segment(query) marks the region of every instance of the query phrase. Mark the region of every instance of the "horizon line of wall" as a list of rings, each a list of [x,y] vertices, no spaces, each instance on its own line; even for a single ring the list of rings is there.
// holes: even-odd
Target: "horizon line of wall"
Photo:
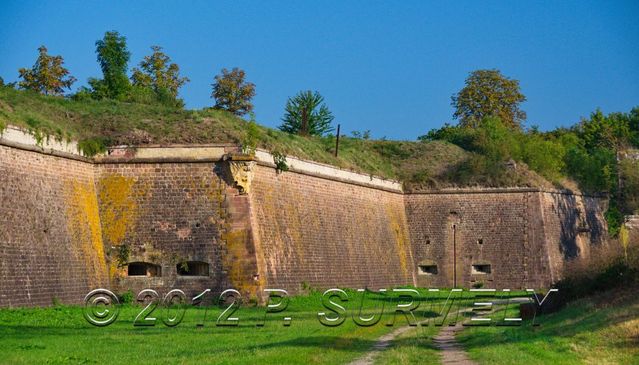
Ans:
[[[191,162],[213,162],[222,161],[231,153],[240,154],[240,145],[231,143],[199,144],[186,145],[182,144],[128,146],[117,146],[109,147],[106,154],[100,154],[93,157],[86,157],[80,153],[77,142],[73,141],[68,142],[48,139],[40,142],[29,132],[21,128],[9,125],[0,134],[0,145],[96,164],[121,163],[168,163]],[[606,197],[606,193],[596,194],[586,194],[566,189],[548,189],[537,187],[456,187],[405,192],[400,181],[381,177],[342,168],[332,165],[286,155],[289,171],[343,182],[358,185],[405,194],[445,194],[460,193],[464,194],[483,193],[539,192],[557,194],[564,194],[602,198]],[[254,161],[261,165],[275,168],[272,155],[269,151],[259,148],[255,152]]]

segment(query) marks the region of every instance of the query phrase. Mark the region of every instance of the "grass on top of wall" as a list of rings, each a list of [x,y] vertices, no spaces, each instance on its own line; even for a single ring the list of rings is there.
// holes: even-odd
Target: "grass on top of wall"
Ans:
[[[62,97],[45,96],[32,92],[0,86],[0,125],[13,125],[27,129],[39,139],[52,138],[59,140],[78,140],[85,153],[89,155],[103,151],[106,146],[118,145],[227,143],[240,144],[247,140],[249,125],[247,121],[224,111],[207,108],[198,110],[177,109],[161,105],[138,104],[108,100],[87,100],[77,101]],[[315,137],[303,137],[258,125],[257,132],[258,147],[288,155],[328,164],[358,172],[403,181],[409,189],[448,187],[453,186],[544,186],[549,183],[522,164],[516,170],[505,171],[496,178],[492,176],[483,176],[473,164],[478,156],[450,143],[441,141],[424,142],[412,141],[368,140],[341,135],[338,158],[334,156],[335,136]],[[472,171],[464,173],[470,167]]]

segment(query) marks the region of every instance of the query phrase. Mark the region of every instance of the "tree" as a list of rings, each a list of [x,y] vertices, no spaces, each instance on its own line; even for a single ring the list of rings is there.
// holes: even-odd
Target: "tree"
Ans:
[[[245,72],[238,68],[234,68],[229,72],[225,67],[220,74],[216,75],[214,83],[212,84],[213,90],[211,97],[215,99],[216,103],[214,108],[226,110],[232,113],[240,116],[252,111],[253,107],[251,100],[255,95],[255,84],[245,81]]]
[[[19,82],[20,87],[26,89],[33,90],[46,95],[61,95],[65,88],[70,88],[72,84],[77,80],[73,77],[69,76],[69,72],[63,65],[64,61],[61,56],[54,56],[48,55],[46,46],[38,47],[39,55],[34,65],[31,69],[23,68],[19,68],[19,76],[24,80]]]
[[[120,35],[117,31],[105,32],[104,38],[95,42],[97,58],[103,73],[103,80],[93,78],[89,79],[89,83],[92,89],[93,96],[97,98],[123,99],[126,95],[130,88],[130,83],[127,74],[128,64],[130,57],[130,53],[127,48],[125,37]]]
[[[162,52],[162,47],[158,46],[151,46],[153,53],[145,57],[139,64],[140,68],[133,68],[132,82],[134,86],[151,89],[156,95],[159,101],[182,105],[182,101],[177,98],[178,94],[179,88],[190,80],[186,77],[180,77],[179,72],[179,66],[171,61],[170,57]]]
[[[452,97],[452,105],[455,109],[453,117],[460,120],[460,125],[464,127],[478,127],[484,118],[492,116],[497,117],[508,127],[517,129],[521,128],[521,123],[526,117],[526,113],[519,108],[520,103],[526,101],[526,97],[520,92],[519,81],[505,77],[496,69],[473,71],[465,81],[465,87]]]
[[[296,133],[302,135],[322,135],[333,130],[330,125],[334,117],[328,108],[324,103],[324,99],[317,91],[313,92],[309,90],[300,92],[294,97],[288,99],[285,108],[285,114],[282,119],[283,123],[278,129],[290,133]]]

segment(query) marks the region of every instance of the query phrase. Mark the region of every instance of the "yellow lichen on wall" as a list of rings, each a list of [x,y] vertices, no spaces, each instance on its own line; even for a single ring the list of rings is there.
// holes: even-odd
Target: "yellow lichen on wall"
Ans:
[[[65,185],[65,192],[67,225],[70,236],[74,242],[74,247],[80,247],[87,271],[89,284],[93,287],[97,287],[104,284],[104,279],[107,272],[97,198],[94,186],[91,182],[67,181]]]
[[[105,240],[110,245],[117,246],[123,243],[127,233],[132,234],[136,225],[139,212],[139,206],[136,197],[145,194],[136,188],[136,178],[128,177],[113,174],[102,177],[99,181],[99,198],[101,206],[102,229]]]
[[[387,205],[385,207],[390,227],[394,234],[400,266],[406,277],[412,277],[412,268],[409,267],[408,263],[408,259],[412,257],[408,235],[405,216],[403,207]]]
[[[98,182],[98,194],[100,205],[100,214],[104,244],[109,247],[117,248],[133,239],[136,235],[137,222],[140,215],[140,207],[139,203],[147,193],[149,189],[148,186],[137,178],[123,176],[119,174],[108,174],[101,177]],[[109,277],[114,279],[125,274],[125,270],[118,266],[118,260],[110,256]]]

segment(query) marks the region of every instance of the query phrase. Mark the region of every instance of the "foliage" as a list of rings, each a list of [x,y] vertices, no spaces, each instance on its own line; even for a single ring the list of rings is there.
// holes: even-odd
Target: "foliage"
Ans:
[[[91,90],[92,96],[97,99],[106,98],[120,100],[124,100],[129,92],[131,86],[127,74],[128,64],[130,56],[126,43],[126,38],[115,31],[108,31],[101,40],[95,41],[97,58],[103,74],[103,79],[90,78],[89,83]]]
[[[277,173],[281,172],[288,171],[289,167],[287,162],[286,155],[279,151],[273,151],[272,154]]]
[[[608,234],[612,237],[618,237],[621,228],[624,220],[624,216],[618,206],[618,203],[616,199],[612,198],[609,204],[608,210],[603,214],[607,222],[608,230]]]
[[[355,138],[360,138],[365,140],[369,140],[371,136],[371,132],[370,130],[366,130],[361,132],[359,131],[352,131],[351,133],[354,139]]]
[[[78,141],[78,149],[84,156],[88,157],[92,157],[98,154],[106,152],[108,143],[108,139],[101,137],[95,137],[87,139]]]
[[[320,136],[332,131],[331,123],[334,117],[328,108],[324,103],[324,99],[317,91],[313,92],[309,90],[299,92],[296,96],[288,99],[285,108],[285,114],[282,120],[283,124],[278,128],[285,132],[298,134],[303,136],[312,135],[316,135]]]
[[[639,214],[639,160],[623,159],[619,164],[620,174],[622,178],[621,182],[622,186],[620,187],[621,191],[621,196],[623,204],[623,209],[626,214]]]
[[[117,245],[117,250],[116,255],[117,265],[120,267],[124,266],[128,263],[131,251],[130,245],[125,243],[118,246]]]
[[[179,66],[171,61],[170,57],[165,54],[160,46],[151,46],[153,53],[145,57],[139,64],[140,68],[133,68],[132,83],[134,87],[150,90],[154,93],[157,100],[166,104],[170,104],[182,107],[184,103],[178,97],[179,88],[190,80],[186,77],[180,77],[179,72]]]
[[[61,95],[66,87],[67,90],[76,80],[73,76],[69,76],[69,71],[63,65],[64,61],[62,56],[52,56],[47,54],[47,49],[44,45],[38,48],[39,55],[34,65],[31,69],[23,68],[19,68],[19,75],[23,80],[19,82],[19,86],[24,89],[32,90],[45,95]]]
[[[622,246],[624,250],[624,257],[627,263],[628,259],[628,249],[630,241],[629,233],[629,229],[627,228],[625,224],[620,227],[619,234],[619,241]]]
[[[245,145],[249,134],[258,136],[256,147],[292,156],[312,160],[371,175],[401,180],[408,191],[439,188],[482,185],[494,187],[517,186],[553,187],[542,176],[552,180],[558,186],[575,187],[567,178],[577,181],[584,192],[608,191],[615,201],[618,170],[624,183],[628,168],[616,167],[615,151],[601,147],[589,151],[585,146],[580,126],[543,133],[535,130],[517,131],[497,126],[474,129],[447,125],[420,138],[421,142],[382,140],[366,140],[341,136],[339,156],[334,156],[335,136],[301,136],[249,123],[227,112],[208,108],[200,110],[183,110],[156,103],[145,104],[107,100],[95,100],[88,95],[85,99],[51,97],[5,87],[0,89],[0,124],[10,124],[29,129],[40,134],[42,139],[52,136],[60,139],[82,141],[95,138],[104,138],[104,145],[126,145],[183,143],[233,143]],[[622,189],[619,210],[628,215],[628,191]],[[627,116],[635,124],[639,109],[635,108]],[[556,152],[550,152],[558,145],[563,147]],[[499,146],[500,141],[509,144],[507,147]],[[636,132],[636,127],[630,127],[631,134]],[[616,213],[607,215],[614,219]]]
[[[465,86],[457,94],[453,95],[451,104],[455,109],[454,118],[460,120],[460,125],[464,127],[478,127],[484,119],[491,116],[499,118],[507,127],[516,129],[520,128],[522,121],[526,119],[525,111],[520,110],[519,105],[526,100],[519,87],[519,81],[505,77],[496,69],[491,70],[478,70],[471,72],[465,82]]]
[[[246,132],[246,136],[242,142],[242,152],[248,154],[254,154],[261,138],[261,133],[259,128],[254,118],[254,115],[251,111],[251,119],[248,123]]]
[[[134,298],[135,300],[133,292],[131,290],[127,290],[119,295],[119,299],[120,303],[124,304],[128,304],[133,303]]]
[[[253,105],[251,101],[255,94],[255,84],[245,81],[245,71],[238,68],[234,68],[229,72],[225,67],[220,74],[216,75],[214,83],[212,84],[213,90],[211,97],[215,99],[216,103],[214,108],[219,109],[226,110],[236,115],[240,116],[253,111]]]
[[[430,131],[425,135],[418,138],[423,141],[445,140],[477,154],[463,164],[457,172],[462,179],[471,175],[483,175],[494,181],[504,181],[509,159],[525,163],[530,168],[551,181],[560,180],[565,164],[563,159],[565,152],[563,146],[557,140],[547,139],[534,130],[525,132],[507,127],[500,119],[493,117],[486,117],[474,129],[457,126],[445,125],[439,129]]]

